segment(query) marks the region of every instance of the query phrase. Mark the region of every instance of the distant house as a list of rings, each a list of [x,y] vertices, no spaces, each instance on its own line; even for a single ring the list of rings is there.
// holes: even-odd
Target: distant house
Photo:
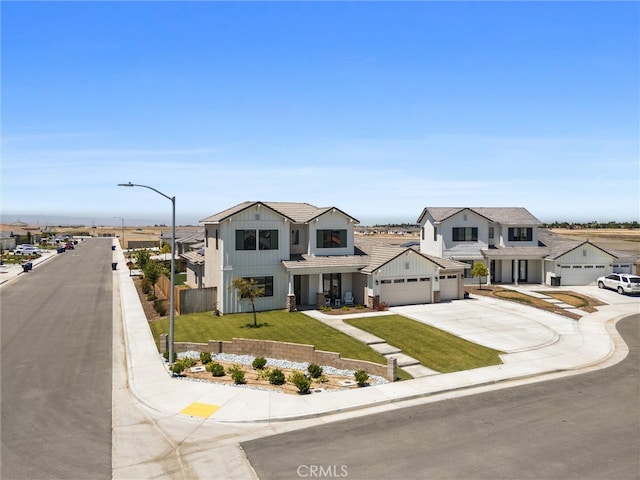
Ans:
[[[359,221],[336,207],[317,207],[306,203],[266,202],[245,202],[201,220],[205,228],[203,285],[198,285],[196,269],[200,258],[192,255],[188,267],[193,271],[186,280],[191,287],[214,287],[218,310],[222,313],[242,312],[250,308],[245,302],[239,302],[235,291],[228,289],[235,277],[254,279],[264,290],[264,296],[258,299],[257,306],[260,310],[286,309],[293,310],[297,305],[340,306],[351,295],[355,303],[375,307],[381,303],[392,305],[435,302],[463,298],[464,294],[462,279],[465,265],[459,262],[426,255],[413,248],[395,246],[373,242],[355,242],[354,227]]]
[[[508,284],[533,283],[556,285],[584,285],[595,282],[598,276],[616,272],[630,272],[634,261],[632,256],[599,247],[593,243],[558,239],[543,233],[540,221],[524,208],[456,208],[430,207],[424,209],[417,221],[421,228],[420,252],[426,254],[466,263],[465,284],[474,282],[470,272],[474,264],[478,262],[485,264],[491,272],[487,282]]]

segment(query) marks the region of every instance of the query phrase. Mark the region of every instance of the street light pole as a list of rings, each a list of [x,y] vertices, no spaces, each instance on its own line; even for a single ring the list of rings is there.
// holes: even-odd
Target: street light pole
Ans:
[[[124,252],[125,246],[125,224],[124,226],[125,219],[121,217],[114,216],[114,218],[119,219],[122,221],[122,248]]]
[[[173,363],[174,359],[174,337],[175,315],[175,241],[176,233],[175,210],[175,196],[171,197],[150,186],[128,182],[129,183],[118,184],[118,186],[131,187],[141,187],[149,189],[170,200],[172,204],[172,229],[171,252],[171,263],[170,286],[170,312],[169,335],[169,363]]]

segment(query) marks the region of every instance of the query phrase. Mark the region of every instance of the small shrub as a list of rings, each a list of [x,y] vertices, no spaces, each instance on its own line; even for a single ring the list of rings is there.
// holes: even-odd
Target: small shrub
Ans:
[[[323,371],[322,367],[316,364],[311,363],[307,368],[307,370],[311,376],[311,377],[315,379],[320,377],[322,375]]]
[[[165,361],[169,362],[169,356],[169,352],[167,349],[163,354]],[[178,356],[177,352],[174,351],[173,354],[174,357],[172,362],[169,363],[172,363],[178,360]]]
[[[358,310],[363,310],[365,308],[364,305],[358,304],[357,304],[355,308]]]
[[[293,371],[290,375],[288,379],[289,382],[296,386],[299,394],[305,394],[309,392],[311,385],[311,380],[305,376],[302,372],[298,371]]]
[[[181,376],[186,367],[183,361],[181,360],[177,360],[170,368],[171,372],[176,376]]]
[[[234,365],[228,369],[228,373],[232,376],[231,377],[235,384],[244,384],[245,382],[245,373],[243,369],[238,365]]]
[[[167,312],[167,309],[164,302],[159,300],[155,300],[154,303],[154,308],[159,315],[161,316],[165,316]]]
[[[225,373],[224,366],[219,363],[212,361],[206,364],[206,366],[207,371],[208,371],[215,377],[221,377],[225,375]]]
[[[212,357],[211,352],[204,351],[206,352],[200,352],[200,360],[203,365],[206,365],[212,361]]]
[[[285,383],[285,376],[283,372],[279,369],[277,368],[273,368],[275,369],[272,369],[269,375],[269,382],[274,385],[281,385]]]
[[[343,312],[344,311],[349,311],[350,309],[350,307],[346,305],[345,305],[341,308]]]
[[[146,296],[148,302],[149,301],[154,301],[158,298],[153,294],[154,293],[148,292]]]
[[[323,312],[330,312],[332,310],[331,307],[324,305],[320,307],[320,310]]]
[[[141,289],[144,294],[149,294],[151,291],[151,286],[147,280],[143,280],[141,285]],[[139,277],[142,278],[142,276]]]
[[[264,368],[258,371],[258,378],[262,380],[269,381],[269,377],[272,371],[273,370],[269,367],[264,367]]]
[[[355,380],[360,387],[365,386],[369,377],[368,373],[364,370],[359,370],[354,373],[354,376]]]
[[[257,370],[262,370],[266,365],[267,361],[265,358],[261,357],[257,357],[253,360],[252,365],[252,367]]]
[[[319,383],[326,383],[330,380],[324,375],[321,375],[315,380]]]
[[[186,357],[181,360],[181,361],[185,366],[186,368],[190,368],[196,365],[197,363],[198,362],[194,359],[189,357]]]
[[[384,311],[388,310],[389,307],[387,303],[386,302],[382,302],[377,305],[377,311]]]

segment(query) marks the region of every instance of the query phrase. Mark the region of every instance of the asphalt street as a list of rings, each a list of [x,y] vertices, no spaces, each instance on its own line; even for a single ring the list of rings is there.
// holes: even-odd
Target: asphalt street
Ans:
[[[457,398],[344,421],[245,442],[242,446],[260,480],[315,478],[385,479],[638,479],[640,470],[640,401],[639,314],[619,322],[616,326],[631,350],[626,359],[610,368],[554,380]]]
[[[111,239],[90,239],[78,245],[76,249],[57,255],[28,273],[24,273],[0,287],[1,343],[1,479],[111,479],[112,337],[112,302]]]

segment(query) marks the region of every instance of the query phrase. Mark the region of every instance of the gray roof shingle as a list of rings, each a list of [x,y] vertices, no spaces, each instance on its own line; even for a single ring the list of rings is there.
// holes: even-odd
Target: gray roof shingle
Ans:
[[[317,207],[308,203],[294,202],[269,202],[247,201],[206,218],[199,221],[203,223],[218,223],[240,212],[257,204],[264,205],[279,214],[287,218],[294,223],[306,223],[325,213],[334,210],[339,212],[358,223],[358,220],[335,207]]]
[[[486,218],[491,221],[504,225],[541,225],[542,223],[525,208],[521,207],[426,207],[423,211],[418,219],[419,224],[428,212],[436,221],[443,221],[452,216],[464,210],[468,210],[476,213]]]

